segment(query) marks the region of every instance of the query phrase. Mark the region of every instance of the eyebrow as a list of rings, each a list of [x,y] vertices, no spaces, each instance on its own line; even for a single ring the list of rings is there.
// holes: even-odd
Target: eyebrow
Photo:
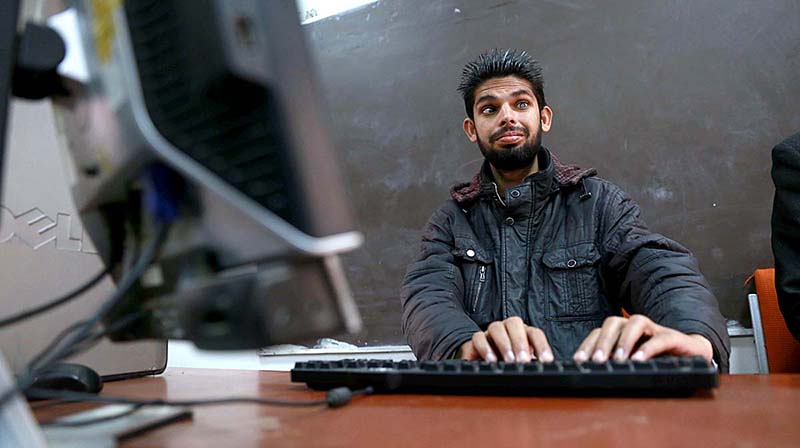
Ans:
[[[520,89],[516,91],[515,91],[510,95],[513,96],[513,97],[525,95],[529,96],[533,96],[532,92],[526,89]]]
[[[487,94],[485,95],[483,95],[478,98],[475,103],[476,105],[479,104],[484,101],[489,100],[496,100],[499,98],[493,95]]]
[[[511,93],[511,97],[526,96],[533,96],[532,92],[526,89],[520,89]],[[496,100],[499,98],[490,94],[486,94],[481,96],[476,100],[475,104],[477,105],[484,101],[489,100]]]

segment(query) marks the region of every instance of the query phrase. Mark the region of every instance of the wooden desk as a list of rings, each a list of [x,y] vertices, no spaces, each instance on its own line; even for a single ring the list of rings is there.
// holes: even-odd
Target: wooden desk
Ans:
[[[690,447],[702,445],[710,447],[800,447],[800,375],[726,376],[721,377],[721,387],[708,396],[677,399],[490,397],[415,395],[378,395],[359,397],[343,408],[281,408],[250,405],[231,405],[195,408],[194,420],[173,424],[132,439],[121,445],[127,447],[185,447],[208,446],[230,448],[253,446],[293,447],[345,447],[362,446],[393,447],[485,446],[489,447],[602,446]],[[232,371],[197,369],[170,369],[162,376],[107,383],[103,394],[147,398],[188,399],[247,394],[257,396],[297,400],[320,399],[323,394],[289,382],[288,372]],[[37,412],[39,419],[46,419],[87,405],[71,405]]]

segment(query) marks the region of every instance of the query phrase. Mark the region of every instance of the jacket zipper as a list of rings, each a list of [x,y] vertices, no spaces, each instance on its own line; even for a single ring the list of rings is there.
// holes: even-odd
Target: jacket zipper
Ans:
[[[492,182],[496,196],[496,197],[500,203],[504,207],[506,207],[506,204],[500,196],[498,188],[496,183],[494,182]]]
[[[473,314],[477,312],[478,301],[482,287],[486,280],[486,265],[481,265],[479,272],[479,281],[475,296],[474,297],[471,309]]]

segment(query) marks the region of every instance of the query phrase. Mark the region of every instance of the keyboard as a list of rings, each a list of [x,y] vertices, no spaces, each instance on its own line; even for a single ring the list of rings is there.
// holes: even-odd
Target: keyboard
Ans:
[[[476,395],[630,395],[683,395],[706,389],[718,387],[718,371],[702,357],[658,357],[645,362],[626,361],[622,362],[609,361],[604,363],[577,363],[571,360],[557,361],[550,363],[533,362],[527,363],[514,363],[453,360],[437,361],[419,361],[363,360],[317,361],[297,362],[291,372],[291,381],[305,383],[312,389],[323,390],[344,386],[355,390],[371,386],[378,392],[450,393]]]

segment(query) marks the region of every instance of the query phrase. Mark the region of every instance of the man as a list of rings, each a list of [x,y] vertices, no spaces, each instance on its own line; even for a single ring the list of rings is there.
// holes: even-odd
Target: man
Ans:
[[[772,245],[775,261],[776,288],[780,308],[788,328],[796,339],[800,340],[800,133],[797,133],[774,147],[772,153],[773,164],[772,175],[776,190],[772,218]]]
[[[527,362],[536,357],[544,362],[571,357],[577,361],[644,360],[660,355],[700,355],[727,370],[729,345],[724,318],[692,255],[685,248],[663,236],[649,232],[639,215],[638,205],[616,186],[595,176],[595,170],[562,164],[540,141],[552,126],[553,112],[545,100],[540,66],[524,51],[496,50],[483,54],[464,68],[460,86],[467,114],[462,126],[469,140],[477,144],[486,161],[471,182],[453,186],[450,199],[433,214],[424,231],[420,253],[405,277],[401,294],[404,333],[419,360],[457,358]],[[622,318],[622,308],[632,315]]]

